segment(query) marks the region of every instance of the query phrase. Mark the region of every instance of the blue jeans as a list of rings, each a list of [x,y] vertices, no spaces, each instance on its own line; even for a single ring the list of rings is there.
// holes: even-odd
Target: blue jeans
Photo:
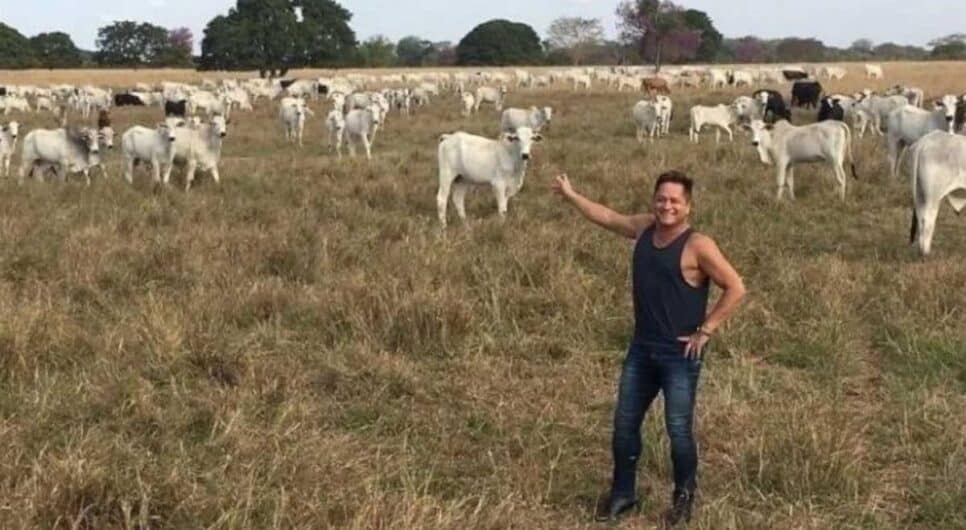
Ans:
[[[675,487],[675,492],[693,493],[696,487],[697,449],[693,434],[693,421],[697,387],[702,361],[686,359],[683,354],[683,346],[668,346],[632,343],[623,364],[614,419],[614,428],[612,444],[614,463],[612,498],[635,498],[637,465],[642,449],[640,429],[647,411],[659,391],[663,392],[665,404],[665,424],[670,441]]]

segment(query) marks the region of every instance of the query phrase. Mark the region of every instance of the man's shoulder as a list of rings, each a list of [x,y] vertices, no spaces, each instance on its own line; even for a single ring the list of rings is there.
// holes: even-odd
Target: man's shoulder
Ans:
[[[703,233],[696,231],[692,231],[686,245],[697,251],[708,249],[712,249],[717,247],[715,240]]]

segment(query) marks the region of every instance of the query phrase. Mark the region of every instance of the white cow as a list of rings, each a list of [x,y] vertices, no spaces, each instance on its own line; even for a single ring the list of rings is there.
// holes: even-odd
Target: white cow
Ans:
[[[9,168],[12,156],[16,147],[17,140],[19,133],[19,125],[17,121],[12,121],[0,128],[0,166],[3,170],[3,177],[9,176]]]
[[[203,91],[199,91],[189,96],[187,103],[187,109],[189,113],[195,113],[200,109],[204,109],[208,116],[216,114],[228,117],[229,107],[225,96]]]
[[[721,129],[728,133],[729,141],[733,141],[733,130],[730,128],[738,123],[738,114],[736,108],[732,105],[719,104],[713,107],[709,106],[695,105],[690,109],[691,123],[689,131],[690,140],[696,144],[699,140],[699,135],[700,131],[704,125],[711,125],[715,127],[715,133],[716,143],[720,143]]]
[[[944,130],[953,134],[958,99],[955,95],[946,95],[936,102],[936,109],[928,111],[909,105],[895,109],[887,117],[887,143],[890,166],[893,176],[898,176],[898,158],[902,150],[930,132],[937,130]]]
[[[673,103],[670,97],[665,95],[657,95],[655,98],[655,103],[661,125],[661,134],[665,135],[669,133],[670,124],[673,112]]]
[[[533,143],[541,141],[542,137],[527,127],[522,127],[511,133],[502,133],[500,138],[495,140],[461,132],[441,135],[438,151],[438,171],[439,184],[437,198],[438,217],[443,227],[447,225],[446,213],[448,201],[452,190],[452,201],[461,220],[466,220],[464,202],[466,193],[470,185],[490,185],[496,198],[500,217],[505,219],[508,200],[518,193],[522,186]]]
[[[163,178],[164,184],[169,184],[172,170],[175,163],[186,165],[185,191],[189,191],[198,169],[210,172],[216,184],[220,182],[220,175],[218,170],[224,139],[227,135],[228,120],[223,116],[215,115],[206,123],[198,124],[191,127],[178,127],[174,129],[175,140],[172,144],[173,157],[165,170]]]
[[[867,79],[884,79],[884,74],[881,65],[875,64],[865,64],[864,67]]]
[[[587,91],[591,90],[592,86],[592,80],[590,76],[585,74],[576,74],[571,76],[572,82],[573,80],[574,91],[577,91],[582,85]]]
[[[822,74],[828,79],[841,80],[846,76],[847,72],[845,68],[836,66],[826,66],[821,69]]]
[[[9,95],[4,97],[0,97],[0,107],[4,107],[4,115],[8,115],[11,110],[16,110],[22,112],[30,112],[32,109],[26,97]]]
[[[319,84],[318,80],[311,80],[301,79],[295,81],[287,87],[285,88],[285,92],[292,97],[297,97],[301,98],[310,97],[314,100],[318,99],[319,88]]]
[[[313,112],[307,105],[305,101],[299,97],[285,97],[280,100],[279,119],[283,128],[286,141],[293,141],[297,140],[299,147],[303,147],[303,135],[306,116],[314,116]]]
[[[21,155],[21,165],[18,177],[21,184],[28,173],[53,167],[59,178],[63,180],[69,172],[83,172],[87,185],[90,185],[90,169],[101,164],[99,152],[98,134],[95,129],[85,127],[77,130],[55,129],[57,130],[37,129],[27,134],[23,141]]]
[[[793,166],[800,163],[824,161],[831,165],[840,187],[841,198],[845,200],[846,186],[846,174],[844,168],[846,157],[850,160],[853,178],[856,174],[851,145],[851,133],[849,127],[843,122],[832,120],[801,126],[793,126],[785,120],[780,120],[771,127],[759,119],[751,122],[752,144],[756,147],[761,160],[766,165],[774,164],[777,169],[777,200],[782,198],[786,185],[791,199],[795,199]]]
[[[728,72],[720,69],[708,69],[709,85],[712,88],[725,88],[728,84]]]
[[[751,88],[755,83],[755,76],[753,72],[746,70],[734,70],[731,76],[731,80],[734,87],[739,87],[743,85]]]
[[[652,142],[654,136],[662,130],[662,124],[657,104],[651,101],[641,100],[636,103],[632,109],[632,118],[635,124],[637,142],[643,143],[645,132],[649,137]]]
[[[526,126],[536,132],[540,132],[543,127],[550,125],[552,118],[553,107],[537,107],[533,106],[529,109],[509,108],[504,110],[501,117],[501,130],[505,132],[512,132],[521,127]]]
[[[176,139],[175,128],[170,126],[165,122],[160,122],[155,129],[139,126],[133,126],[123,134],[121,146],[125,164],[124,176],[128,183],[133,183],[133,173],[135,165],[143,162],[151,165],[154,183],[161,183],[161,166],[166,165],[170,166],[174,153],[171,147]]]
[[[461,115],[466,116],[470,116],[475,108],[475,98],[473,94],[467,92],[462,94],[461,99]]]
[[[497,111],[502,111],[505,97],[507,93],[507,89],[505,85],[498,88],[487,86],[477,87],[475,95],[476,101],[474,107],[474,112],[478,112],[480,107],[484,103],[492,103]]]
[[[355,143],[361,143],[366,154],[366,158],[371,160],[371,149],[372,137],[379,125],[381,116],[381,109],[375,106],[371,106],[365,109],[353,109],[345,115],[345,121],[344,138],[347,144],[350,156],[356,156]]]
[[[894,95],[901,95],[907,98],[909,104],[922,109],[924,103],[925,93],[923,89],[916,87],[905,87],[901,85],[897,85],[885,91],[885,95],[889,96]]]
[[[56,113],[58,112],[58,108],[56,104],[52,98],[44,96],[36,97],[35,104],[35,111],[38,112],[45,110]]]
[[[935,224],[941,202],[945,198],[958,214],[966,207],[966,137],[941,131],[933,131],[920,139],[909,148],[905,156],[909,162],[913,201],[912,225],[910,235],[910,243],[916,242],[923,257],[930,253]]]
[[[345,117],[340,109],[333,109],[328,114],[325,121],[328,132],[328,144],[330,149],[334,144],[338,157],[342,156],[341,150],[345,126]]]
[[[873,133],[880,136],[883,135],[882,126],[887,120],[890,113],[894,110],[905,106],[909,103],[904,96],[897,95],[885,97],[873,94],[859,100],[854,107],[858,110],[867,114],[870,119]],[[860,132],[860,136],[864,136],[864,129]]]

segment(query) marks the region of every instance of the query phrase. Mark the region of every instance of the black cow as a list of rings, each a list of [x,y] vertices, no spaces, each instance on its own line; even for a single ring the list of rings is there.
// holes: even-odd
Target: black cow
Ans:
[[[841,106],[838,99],[826,96],[821,99],[817,119],[819,121],[825,121],[829,120],[844,121],[844,110]]]
[[[6,87],[4,87],[0,86],[0,97],[5,96],[7,95],[7,91]]]
[[[114,95],[114,104],[119,107],[124,106],[143,106],[145,105],[142,99],[136,95],[125,93],[120,93]]]
[[[817,81],[796,81],[793,85],[791,95],[791,107],[799,106],[809,108],[815,108],[819,103],[823,90],[822,85]]]
[[[797,70],[782,70],[782,74],[787,81],[793,81],[808,78],[809,74],[803,71]]]
[[[295,80],[291,79],[280,79],[279,82],[281,87],[284,89],[288,88],[289,86],[295,82]]]
[[[772,123],[780,119],[791,121],[791,114],[787,107],[781,94],[775,90],[765,89],[756,91],[752,97],[759,102],[764,101],[763,117],[764,121]]]
[[[186,100],[179,100],[177,101],[165,101],[164,110],[166,117],[172,116],[184,118],[187,113],[187,104]]]

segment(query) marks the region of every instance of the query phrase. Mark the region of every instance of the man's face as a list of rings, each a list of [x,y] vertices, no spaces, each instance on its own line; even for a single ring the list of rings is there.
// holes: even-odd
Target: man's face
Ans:
[[[661,185],[654,194],[654,212],[657,222],[664,226],[674,226],[686,222],[690,212],[690,202],[685,192],[685,187],[679,183],[668,182]]]

